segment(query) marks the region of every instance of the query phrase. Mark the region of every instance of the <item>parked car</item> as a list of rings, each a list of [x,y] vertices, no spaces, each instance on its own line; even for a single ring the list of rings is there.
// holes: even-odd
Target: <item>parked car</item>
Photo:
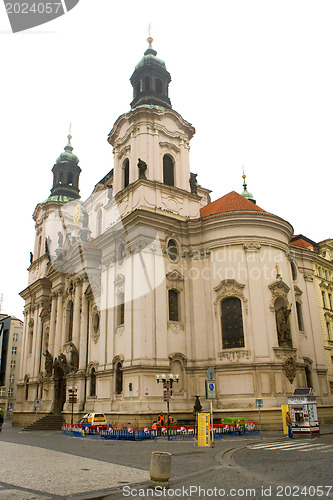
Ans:
[[[98,430],[105,430],[107,427],[107,421],[105,415],[101,413],[88,413],[90,414],[85,414],[83,418],[76,423],[76,427],[91,430],[95,429]]]

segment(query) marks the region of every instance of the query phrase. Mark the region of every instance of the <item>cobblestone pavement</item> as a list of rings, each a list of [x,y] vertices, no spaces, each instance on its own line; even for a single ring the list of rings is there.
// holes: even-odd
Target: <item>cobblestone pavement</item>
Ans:
[[[0,437],[0,500],[64,499],[74,498],[83,500],[135,496],[127,493],[148,487],[150,460],[152,451],[166,451],[172,453],[171,486],[214,485],[242,486],[240,477],[244,478],[245,464],[240,460],[242,466],[238,469],[233,462],[228,461],[228,456],[238,449],[244,449],[246,453],[260,453],[249,449],[248,445],[261,442],[259,436],[228,437],[215,443],[215,448],[198,448],[193,440],[132,442],[126,441],[106,441],[94,438],[74,438],[55,431],[42,431],[24,432],[6,423]],[[245,483],[258,489],[256,498],[260,498],[259,492],[263,482],[249,466],[249,475]],[[286,439],[280,431],[272,433],[263,433],[263,442],[282,441]],[[207,498],[199,493],[189,495],[189,491],[185,490],[182,495],[171,496],[167,498]],[[327,427],[327,432],[333,431],[333,426]]]

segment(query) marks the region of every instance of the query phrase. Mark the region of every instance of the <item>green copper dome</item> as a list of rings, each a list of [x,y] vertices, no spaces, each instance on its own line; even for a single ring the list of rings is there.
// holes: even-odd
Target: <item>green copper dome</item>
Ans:
[[[70,140],[71,136],[68,136],[68,144],[64,147],[64,152],[60,154],[56,161],[57,164],[61,163],[70,162],[74,163],[76,166],[79,162],[79,158],[76,155],[72,153],[73,149],[71,145]]]

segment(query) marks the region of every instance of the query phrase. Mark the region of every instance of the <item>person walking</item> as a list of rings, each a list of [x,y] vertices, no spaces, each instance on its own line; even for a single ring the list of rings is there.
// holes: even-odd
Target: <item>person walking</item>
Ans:
[[[288,411],[286,414],[286,424],[288,427],[288,437],[291,439],[293,439],[292,423],[290,412]]]
[[[4,419],[3,418],[2,412],[0,412],[0,432],[1,432]]]

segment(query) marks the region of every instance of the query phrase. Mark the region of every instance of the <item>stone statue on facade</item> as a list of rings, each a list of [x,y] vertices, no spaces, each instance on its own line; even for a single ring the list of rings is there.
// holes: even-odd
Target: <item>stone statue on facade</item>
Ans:
[[[33,260],[33,254],[34,253],[30,252],[30,264],[32,264]]]
[[[61,353],[60,353],[58,357],[54,359],[54,373],[59,368],[63,371],[64,375],[67,375],[70,371],[70,367],[67,361],[66,356],[65,354]]]
[[[279,346],[284,347],[292,347],[292,343],[290,325],[289,317],[292,310],[285,306],[281,306],[276,312],[276,321],[278,337]]]
[[[138,159],[138,164],[137,164],[139,171],[139,179],[142,178],[146,179],[147,178],[146,175],[147,166],[146,162],[145,162],[139,158]]]
[[[51,376],[52,375],[53,365],[53,358],[50,352],[46,349],[45,352],[44,357],[45,355],[45,369],[47,376]]]
[[[79,358],[79,354],[77,349],[73,342],[70,342],[70,370],[75,372],[78,370]]]
[[[189,181],[190,184],[191,194],[197,194],[197,189],[198,185],[197,180],[197,174],[195,174],[191,173]]]

